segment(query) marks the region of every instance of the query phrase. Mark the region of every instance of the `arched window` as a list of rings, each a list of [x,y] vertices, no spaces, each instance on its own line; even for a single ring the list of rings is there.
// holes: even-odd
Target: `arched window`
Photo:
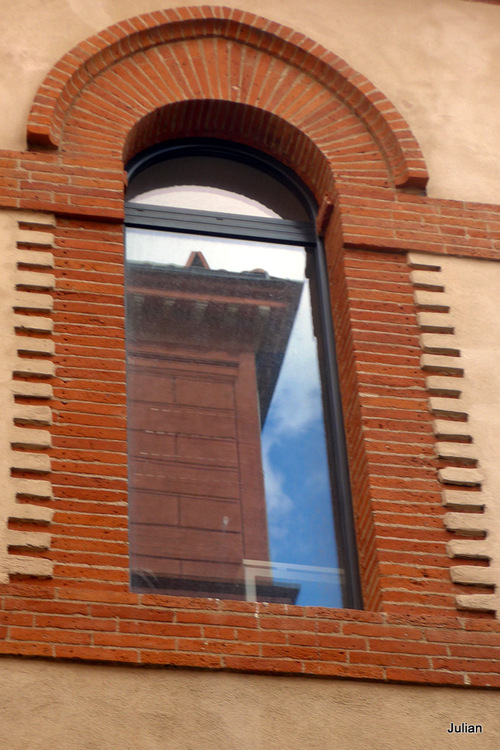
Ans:
[[[349,488],[324,256],[314,225],[315,203],[305,187],[285,167],[255,151],[223,141],[185,141],[156,147],[137,156],[128,166],[126,251],[127,367],[131,576],[133,590],[179,595],[241,599],[337,607],[361,607]]]

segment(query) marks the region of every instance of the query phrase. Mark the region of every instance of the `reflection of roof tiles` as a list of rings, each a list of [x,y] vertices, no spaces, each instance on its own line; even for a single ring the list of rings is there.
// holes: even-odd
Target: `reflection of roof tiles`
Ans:
[[[165,271],[169,273],[197,275],[215,278],[241,278],[242,276],[246,278],[260,280],[266,279],[281,282],[297,283],[302,284],[302,282],[281,277],[273,277],[268,272],[263,269],[257,269],[245,271],[231,271],[224,269],[214,269],[196,264],[181,266],[174,264],[164,264],[156,262],[140,261],[132,261],[128,260],[128,265],[136,269],[146,270]]]
[[[254,269],[250,271],[233,272],[223,269],[211,269],[204,255],[201,251],[192,251],[183,269],[196,269],[196,272],[209,271],[221,275],[228,275],[235,274],[239,276],[255,276],[267,278],[270,278],[269,273],[263,269]],[[176,268],[180,268],[177,265]]]

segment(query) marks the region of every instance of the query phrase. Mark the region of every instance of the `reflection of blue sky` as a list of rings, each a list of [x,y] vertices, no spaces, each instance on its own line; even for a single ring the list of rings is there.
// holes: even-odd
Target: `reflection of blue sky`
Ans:
[[[334,532],[320,380],[315,339],[313,333],[308,283],[305,279],[305,252],[303,248],[222,238],[138,229],[127,229],[127,258],[131,260],[184,266],[193,251],[202,251],[210,268],[241,272],[258,268],[266,270],[271,276],[304,281],[303,292],[262,434],[262,449],[267,507],[271,562],[337,569],[337,556]],[[300,581],[300,571],[295,580],[301,586],[297,604],[342,607],[340,587],[334,571],[331,582]]]
[[[268,516],[271,561],[301,565],[337,568],[336,546],[334,537],[330,487],[324,430],[321,390],[315,340],[313,334],[308,285],[306,281],[277,385],[262,433],[262,446]],[[339,586],[300,581],[300,574],[297,579],[301,587],[297,603],[342,607]]]

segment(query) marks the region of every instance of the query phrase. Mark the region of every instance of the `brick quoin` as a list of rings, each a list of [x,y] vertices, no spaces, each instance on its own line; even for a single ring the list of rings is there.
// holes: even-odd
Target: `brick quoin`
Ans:
[[[29,152],[0,151],[0,207],[55,213],[53,334],[55,347],[50,454],[54,512],[51,549],[28,553],[54,562],[52,579],[16,578],[0,588],[0,653],[55,658],[454,685],[500,686],[500,626],[490,613],[457,611],[454,595],[490,591],[451,583],[446,544],[454,535],[445,529],[433,432],[420,356],[416,308],[405,254],[410,250],[496,259],[500,252],[500,207],[426,198],[423,157],[406,123],[382,94],[341,60],[302,35],[248,13],[205,6],[156,12],[123,22],[82,43],[58,62],[39,89],[28,123]],[[258,148],[291,167],[315,194],[319,206],[318,225],[326,246],[365,608],[365,612],[129,593],[123,259],[124,162],[144,149],[164,140],[191,136],[218,137]],[[30,521],[10,521],[12,530],[37,530]],[[15,476],[33,478],[32,472],[17,470]],[[19,395],[21,404],[35,403]]]

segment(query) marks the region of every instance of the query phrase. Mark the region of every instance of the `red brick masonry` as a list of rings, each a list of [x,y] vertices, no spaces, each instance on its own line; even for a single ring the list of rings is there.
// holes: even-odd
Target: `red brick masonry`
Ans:
[[[500,259],[500,207],[425,198],[421,193],[427,176],[420,152],[405,123],[381,93],[339,59],[293,31],[241,12],[206,7],[151,14],[118,25],[76,48],[56,65],[39,91],[29,125],[30,151],[0,153],[0,207],[56,213],[54,317],[55,367],[51,456],[54,518],[50,551],[34,553],[54,560],[54,578],[17,580],[0,587],[0,653],[58,658],[321,675],[453,685],[500,686],[500,623],[490,614],[457,612],[454,595],[482,591],[450,582],[446,542],[454,536],[444,528],[437,460],[420,356],[415,304],[405,256],[408,250]],[[366,612],[132,594],[128,592],[127,493],[123,279],[123,162],[146,146],[179,135],[228,138],[260,148],[292,167],[314,192],[321,207],[330,280]],[[12,529],[35,530],[34,524],[11,521]]]

